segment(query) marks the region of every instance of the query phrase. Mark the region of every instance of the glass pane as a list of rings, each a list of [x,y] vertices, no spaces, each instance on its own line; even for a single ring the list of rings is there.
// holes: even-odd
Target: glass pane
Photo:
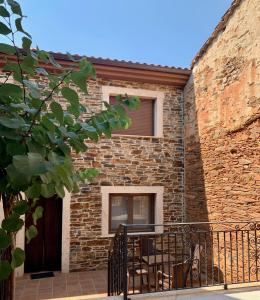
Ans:
[[[114,195],[112,196],[111,197],[111,228],[112,230],[116,230],[121,223],[127,223],[128,217],[127,196],[120,195],[116,196]]]
[[[136,224],[149,224],[151,221],[151,215],[150,217],[151,211],[150,207],[151,197],[148,195],[133,196],[133,223]]]

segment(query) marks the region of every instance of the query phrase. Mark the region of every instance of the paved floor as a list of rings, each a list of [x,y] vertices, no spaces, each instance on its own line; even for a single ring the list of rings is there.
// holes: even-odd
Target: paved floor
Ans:
[[[183,290],[179,290],[167,292],[160,292],[151,294],[137,295],[130,298],[133,300],[260,300],[260,283],[255,283],[253,284],[244,284],[229,286],[228,290],[224,290],[222,286],[217,286],[205,288],[199,288]],[[115,297],[114,300],[121,300]]]
[[[66,274],[57,272],[55,273],[55,277],[31,280],[29,274],[25,274],[24,277],[16,279],[16,300],[31,300],[50,299],[75,296],[90,295],[97,296],[97,294],[100,296],[105,296],[107,288],[107,274],[105,270],[101,271],[78,272]]]

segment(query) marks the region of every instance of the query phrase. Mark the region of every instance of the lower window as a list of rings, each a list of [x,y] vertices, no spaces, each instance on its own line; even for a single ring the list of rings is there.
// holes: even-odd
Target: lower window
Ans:
[[[129,227],[129,231],[138,231],[136,232],[145,231],[154,231],[154,226],[149,225],[154,223],[154,212],[155,198],[155,194],[109,194],[109,233],[114,233],[117,229],[120,224],[136,224],[137,226]],[[139,223],[143,226],[138,226]]]

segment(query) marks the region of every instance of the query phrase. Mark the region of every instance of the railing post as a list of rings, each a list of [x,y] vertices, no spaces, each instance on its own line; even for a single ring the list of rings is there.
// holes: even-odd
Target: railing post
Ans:
[[[123,290],[124,300],[127,300],[128,290],[128,284],[127,267],[127,263],[128,265],[127,258],[127,226],[125,225],[123,225]]]
[[[107,273],[108,271],[107,276],[107,286],[108,296],[111,296],[111,287],[110,289],[111,281],[110,283],[111,279],[110,273],[111,269],[111,264],[110,266],[111,262],[110,259],[111,259],[110,255],[111,255],[110,251],[108,251],[108,268]]]

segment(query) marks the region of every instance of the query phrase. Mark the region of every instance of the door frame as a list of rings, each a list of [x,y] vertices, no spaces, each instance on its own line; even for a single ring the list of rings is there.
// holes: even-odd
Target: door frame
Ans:
[[[66,189],[65,192],[65,197],[61,200],[63,201],[62,206],[62,234],[61,265],[61,272],[64,273],[69,273],[69,268],[70,246],[70,212],[71,194]],[[16,240],[16,246],[19,247],[24,250],[25,246],[25,227],[23,226],[21,230],[17,233]],[[24,275],[24,265],[22,265],[15,270],[15,275],[16,277],[20,277]]]

